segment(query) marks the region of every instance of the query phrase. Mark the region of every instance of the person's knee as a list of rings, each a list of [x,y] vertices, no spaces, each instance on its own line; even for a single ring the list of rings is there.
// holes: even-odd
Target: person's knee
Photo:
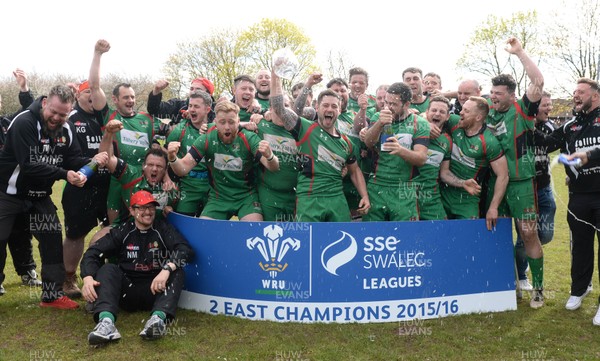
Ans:
[[[553,238],[554,233],[553,230],[547,230],[541,229],[538,233],[539,239],[541,244],[544,245],[545,245],[551,242]]]
[[[118,265],[113,263],[105,263],[100,267],[96,273],[96,280],[105,276],[108,275],[114,274],[116,272],[120,272],[120,269]]]

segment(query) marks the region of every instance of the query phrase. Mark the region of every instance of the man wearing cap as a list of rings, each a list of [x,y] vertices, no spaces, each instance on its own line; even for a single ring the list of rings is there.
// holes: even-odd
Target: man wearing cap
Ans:
[[[168,87],[170,83],[166,80],[162,79],[155,84],[154,88],[150,93],[148,97],[147,110],[153,116],[161,118],[168,118],[171,120],[171,124],[179,124],[181,120],[186,118],[185,115],[188,111],[190,98],[183,100],[184,99],[173,98],[167,101],[162,101],[162,91]],[[206,78],[198,77],[191,82],[190,90],[189,94],[199,90],[206,92],[212,97],[214,92],[214,86],[212,82]],[[208,121],[211,122],[214,118],[214,112],[211,110],[208,115]],[[211,102],[214,103],[214,97]]]
[[[107,227],[108,223],[107,210],[107,195],[110,182],[110,175],[105,168],[99,168],[95,175],[89,178],[84,187],[76,187],[70,184],[66,184],[62,197],[62,204],[64,211],[64,220],[66,236],[63,243],[63,255],[65,267],[65,282],[62,290],[71,298],[81,297],[81,292],[77,284],[76,272],[84,249],[84,240],[88,233],[100,223]],[[98,151],[102,137],[102,113],[92,108],[91,91],[87,80],[79,84],[76,95],[77,102],[69,116],[69,121],[73,126],[74,132],[82,151],[83,156],[92,158]]]
[[[86,250],[81,263],[81,276],[83,280],[82,295],[89,302],[95,302],[94,319],[98,324],[88,336],[88,341],[92,346],[118,340],[122,337],[114,325],[120,307],[127,311],[151,310],[152,314],[139,335],[145,339],[156,339],[166,335],[166,321],[174,319],[185,276],[183,268],[193,257],[193,251],[185,238],[172,226],[165,221],[155,219],[157,202],[149,191],[141,190],[132,195],[129,210],[133,219],[118,228],[113,229]],[[108,257],[116,258],[116,263],[104,263]]]

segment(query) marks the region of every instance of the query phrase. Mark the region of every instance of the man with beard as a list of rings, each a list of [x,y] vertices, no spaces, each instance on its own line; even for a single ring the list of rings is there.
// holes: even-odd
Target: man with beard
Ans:
[[[424,165],[427,159],[430,133],[429,126],[426,120],[409,111],[412,96],[411,89],[407,84],[398,82],[391,84],[387,91],[383,110],[374,116],[373,123],[366,133],[365,138],[365,144],[370,148],[379,149],[379,154],[368,184],[369,197],[372,201],[372,211],[364,217],[364,221],[411,221],[419,219],[417,200],[417,189],[413,179],[419,174],[418,168]]]
[[[533,140],[534,121],[542,95],[544,83],[544,78],[538,67],[525,51],[518,39],[512,37],[507,40],[507,52],[518,57],[530,81],[526,92],[521,99],[516,99],[516,80],[509,74],[500,74],[492,78],[492,85],[489,101],[490,109],[486,122],[489,128],[499,141],[506,156],[510,179],[504,199],[498,210],[500,216],[512,217],[516,219],[518,232],[524,241],[534,287],[529,306],[535,309],[542,307],[544,303],[543,286],[543,250],[537,233],[537,210],[535,198],[535,151]],[[495,179],[493,174],[490,178],[489,187],[493,187]],[[488,193],[488,201],[495,195]]]
[[[581,306],[583,299],[589,292],[589,287],[594,271],[594,239],[600,226],[600,149],[597,141],[600,137],[600,86],[598,82],[588,78],[579,78],[573,97],[575,117],[567,122],[546,138],[549,152],[560,147],[562,153],[567,153],[567,160],[580,159],[580,165],[565,165],[565,170],[569,180],[569,198],[567,218],[572,237],[571,295],[566,304],[567,310],[576,310]],[[600,307],[593,319],[593,325],[600,326]]]
[[[508,180],[508,173],[506,160],[499,142],[487,128],[485,122],[489,109],[486,100],[480,97],[472,97],[463,104],[459,123],[451,128],[452,140],[452,159],[443,161],[440,171],[441,180],[447,185],[441,191],[443,204],[449,219],[479,219],[480,209],[481,177],[486,171],[490,166],[498,178],[493,192],[494,196],[486,215],[486,225],[489,231],[494,228],[498,217],[498,207],[504,195]]]
[[[540,144],[535,144],[535,150],[536,186],[538,213],[537,223],[538,225],[538,236],[542,245],[549,243],[553,239],[554,231],[554,219],[556,210],[556,206],[551,185],[550,162],[548,147]],[[527,266],[527,259],[523,240],[518,232],[515,246],[515,256],[519,285],[518,289],[522,291],[532,291],[533,287],[528,281],[526,272]],[[536,118],[536,122],[535,126],[536,130],[545,134],[549,134],[553,132],[555,128],[549,120],[549,114],[552,110],[552,104],[551,95],[544,90]]]
[[[76,309],[79,305],[63,294],[62,287],[65,277],[65,271],[63,262],[62,233],[61,225],[54,205],[50,196],[54,182],[65,178],[69,183],[80,187],[84,185],[87,179],[83,174],[76,172],[91,159],[81,157],[81,150],[74,135],[75,131],[66,121],[72,109],[74,98],[72,90],[68,87],[59,85],[52,88],[47,97],[43,96],[37,99],[30,107],[15,118],[8,130],[6,144],[0,155],[0,230],[0,244],[5,244],[10,230],[15,222],[19,220],[29,224],[31,233],[38,239],[42,264],[42,301],[39,306],[66,309]],[[107,160],[107,153],[99,153],[94,157],[101,167]]]
[[[169,143],[175,141],[181,144],[177,157],[184,157],[187,152],[193,145],[197,138],[207,130],[208,116],[211,113],[212,99],[208,93],[198,90],[191,93],[188,103],[187,110],[187,117],[173,129],[167,138],[166,143],[167,149]],[[208,170],[204,161],[201,161],[185,176],[179,180],[179,187],[182,195],[176,207],[176,212],[192,216],[199,216],[208,200],[208,195],[210,188],[208,177]]]
[[[168,87],[170,83],[166,80],[162,79],[155,84],[154,88],[149,94],[147,108],[149,114],[155,117],[164,118],[169,118],[172,125],[178,124],[184,119],[189,107],[190,96],[188,99],[183,99],[173,98],[167,101],[162,101],[162,91]],[[212,82],[206,78],[198,77],[191,81],[189,96],[196,91],[203,91],[207,93],[211,96],[211,100],[214,104],[214,98],[212,98],[214,91],[214,86]],[[208,122],[212,121],[214,118],[214,112],[211,110],[208,115]]]
[[[419,175],[414,179],[418,186],[418,193],[417,197],[420,220],[438,220],[447,218],[441,199],[439,182],[440,168],[442,162],[450,160],[452,148],[452,140],[450,135],[443,131],[438,137],[430,137],[430,141],[427,153],[427,159],[424,165],[419,168]],[[428,122],[440,129],[444,129],[450,115],[449,112],[451,106],[449,100],[442,96],[438,95],[432,97],[429,103],[429,107],[426,113]]]
[[[81,273],[84,283],[82,289],[83,295],[87,302],[97,304],[93,316],[97,324],[93,331],[88,334],[89,345],[99,345],[118,340],[122,337],[114,325],[120,308],[130,311],[151,309],[152,313],[139,335],[144,339],[151,340],[158,339],[167,333],[166,322],[174,318],[185,277],[183,268],[193,258],[193,251],[187,241],[172,225],[155,217],[158,203],[148,191],[140,190],[132,195],[130,210],[132,220],[112,231],[87,249],[81,263]],[[106,262],[106,258],[112,258],[115,262]]]
[[[64,189],[62,197],[62,204],[64,212],[65,236],[63,244],[63,253],[66,276],[63,291],[71,298],[79,298],[81,294],[77,281],[76,273],[78,265],[84,250],[84,240],[88,233],[100,223],[104,226],[109,226],[106,204],[110,179],[110,175],[105,168],[98,168],[95,174],[89,178],[84,187],[77,187],[67,183]],[[94,110],[92,105],[91,92],[88,80],[79,84],[76,96],[77,101],[69,117],[69,121],[73,124],[78,142],[81,148],[83,156],[92,158],[98,152],[102,136],[102,113]]]
[[[220,101],[215,108],[215,125],[197,139],[182,159],[177,157],[181,144],[174,141],[169,143],[168,148],[169,164],[175,174],[181,177],[187,174],[199,163],[204,159],[209,170],[210,183],[212,190],[200,218],[226,220],[236,215],[241,221],[262,221],[263,217],[255,182],[255,165],[260,162],[266,169],[273,172],[279,170],[279,161],[271,149],[268,142],[259,138],[255,133],[239,130],[239,116],[240,108],[235,104],[228,101]]]
[[[282,87],[280,78],[272,71],[271,102],[272,109],[283,122],[284,127],[292,133],[297,143],[301,169],[298,176],[296,211],[296,218],[306,222],[347,222],[351,220],[351,214],[343,190],[342,173],[345,166],[353,184],[361,197],[357,210],[358,214],[363,215],[367,213],[370,207],[369,197],[367,192],[364,178],[356,162],[356,158],[351,141],[336,129],[336,123],[342,107],[342,102],[339,95],[330,88],[320,93],[317,99],[317,122],[312,122],[300,117],[290,109],[285,107]],[[305,104],[303,99],[300,104]],[[345,88],[347,95],[347,84]]]
[[[266,112],[270,107],[269,101],[270,89],[270,79],[271,81],[270,70],[262,69],[257,72],[256,77],[256,93],[255,97],[260,105],[263,112]]]

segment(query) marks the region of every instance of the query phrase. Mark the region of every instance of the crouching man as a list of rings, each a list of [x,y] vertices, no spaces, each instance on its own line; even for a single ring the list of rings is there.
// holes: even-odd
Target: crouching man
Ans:
[[[91,346],[118,340],[122,337],[114,325],[119,307],[127,311],[152,310],[152,315],[139,335],[143,338],[152,340],[162,337],[166,332],[166,321],[174,318],[176,309],[184,282],[184,273],[183,268],[193,256],[193,252],[187,241],[174,227],[162,220],[155,220],[156,207],[158,203],[148,191],[140,190],[131,197],[129,209],[133,219],[120,227],[112,229],[109,233],[90,246],[84,254],[81,264],[81,276],[83,280],[82,295],[89,302],[95,302],[94,317],[97,325],[87,338]],[[116,258],[116,263],[105,263],[105,258]]]

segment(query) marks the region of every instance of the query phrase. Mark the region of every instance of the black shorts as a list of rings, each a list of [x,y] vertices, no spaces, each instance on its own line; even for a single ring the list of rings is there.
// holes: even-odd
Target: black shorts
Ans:
[[[67,183],[64,189],[62,199],[62,204],[64,212],[64,219],[66,236],[71,239],[85,236],[101,222],[105,227],[108,225],[107,208],[107,198],[108,188],[104,187],[90,186],[80,188]]]

